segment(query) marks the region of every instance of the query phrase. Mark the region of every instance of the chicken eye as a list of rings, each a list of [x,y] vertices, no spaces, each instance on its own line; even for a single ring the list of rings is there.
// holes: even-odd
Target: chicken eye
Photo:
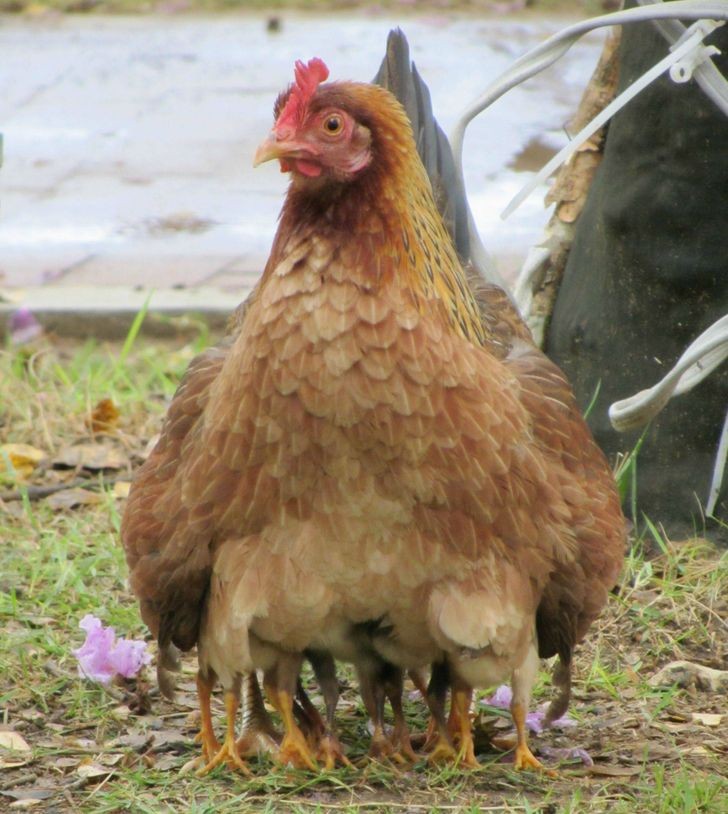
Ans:
[[[343,128],[343,122],[341,117],[337,115],[331,115],[326,118],[324,122],[324,128],[328,135],[338,135]]]

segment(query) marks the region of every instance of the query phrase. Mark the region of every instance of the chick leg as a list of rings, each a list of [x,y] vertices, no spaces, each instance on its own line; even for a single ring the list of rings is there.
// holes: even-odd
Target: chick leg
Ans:
[[[517,770],[529,768],[543,771],[547,771],[532,753],[528,745],[526,717],[530,704],[532,688],[538,671],[538,657],[536,648],[532,645],[525,659],[513,673],[512,680],[512,689],[511,714],[516,728],[517,740],[514,765]],[[548,773],[554,775],[553,771]]]
[[[326,705],[326,718],[324,730],[318,746],[318,758],[322,760],[327,771],[332,770],[337,763],[351,767],[351,763],[343,752],[343,748],[336,733],[335,713],[339,698],[339,689],[334,660],[329,653],[316,651],[307,654],[313,668]]]
[[[394,717],[394,726],[391,739],[394,749],[394,754],[409,762],[416,762],[417,757],[412,747],[409,730],[404,715],[402,702],[403,698],[403,671],[391,664],[384,664],[382,677],[385,693],[390,702]]]
[[[380,760],[389,757],[394,751],[392,744],[386,736],[384,729],[384,705],[385,697],[384,688],[378,673],[378,663],[372,664],[368,662],[357,664],[356,666],[361,696],[373,727],[373,731],[369,753],[369,757]]]
[[[313,749],[318,749],[320,743],[326,731],[326,725],[320,713],[310,699],[306,691],[300,677],[297,683],[296,698],[294,702],[294,715],[299,726],[304,733],[309,743]]]
[[[198,776],[203,776],[211,771],[223,762],[227,762],[231,768],[236,768],[248,776],[252,773],[239,755],[235,737],[235,726],[240,696],[240,678],[238,677],[231,688],[225,691],[224,699],[226,712],[226,735],[223,743],[208,763],[197,772]]]
[[[205,677],[202,672],[198,671],[196,682],[200,711],[200,731],[194,741],[202,743],[202,758],[207,765],[220,750],[220,745],[216,738],[212,721],[211,706],[211,694],[217,679],[215,673],[211,671]]]
[[[472,697],[473,692],[471,687],[456,679],[453,683],[452,692],[452,709],[451,720],[459,726],[459,747],[456,762],[469,768],[477,768],[479,764],[475,756],[470,713]]]
[[[456,762],[457,758],[445,717],[445,705],[448,689],[450,685],[450,670],[446,661],[433,663],[430,679],[425,697],[430,711],[431,717],[428,727],[428,738],[426,746],[435,741],[427,760],[431,763],[445,763]]]
[[[281,744],[277,759],[282,764],[289,764],[297,768],[309,768],[316,771],[317,765],[304,734],[295,721],[293,713],[294,697],[303,657],[301,654],[285,653],[281,654],[275,667],[265,673],[264,680],[265,689],[271,701],[281,716],[285,727],[285,734]]]
[[[278,752],[280,738],[264,705],[263,698],[255,671],[251,671],[243,677],[242,686],[242,700],[243,717],[241,737],[237,741],[238,752],[242,756],[254,756],[262,753],[274,755]]]

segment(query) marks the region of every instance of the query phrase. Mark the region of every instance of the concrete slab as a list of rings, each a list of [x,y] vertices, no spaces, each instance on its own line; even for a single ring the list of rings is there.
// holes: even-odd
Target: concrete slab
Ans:
[[[287,180],[270,164],[253,171],[250,158],[271,124],[273,100],[290,79],[293,60],[319,53],[326,58],[335,77],[369,79],[379,67],[388,30],[401,23],[410,39],[413,56],[431,89],[434,108],[446,131],[462,108],[519,55],[565,24],[566,20],[536,21],[481,20],[444,13],[403,20],[375,14],[284,15],[281,33],[268,33],[263,15],[100,17],[64,17],[49,21],[3,18],[0,24],[0,121],[5,140],[5,164],[0,173],[0,286],[58,286],[151,284],[157,287],[191,286],[205,281],[243,291],[266,262]],[[595,63],[601,39],[594,38],[573,48],[557,68],[511,93],[471,126],[466,143],[466,170],[470,200],[487,248],[512,274],[539,235],[547,217],[539,190],[506,224],[499,219],[500,210],[529,177],[517,160],[536,138],[554,150],[567,140],[562,130]],[[81,308],[82,300],[63,295],[63,301]]]
[[[107,285],[103,286],[70,287],[48,286],[20,289],[0,294],[0,333],[5,334],[12,313],[20,307],[30,307],[47,332],[77,338],[100,337],[108,339],[120,339],[126,336],[132,322],[148,302],[148,312],[142,327],[142,332],[154,336],[172,336],[198,330],[193,317],[200,317],[212,330],[223,331],[231,313],[247,295],[237,296],[213,287],[194,289],[171,289],[155,290],[140,286],[136,287]]]

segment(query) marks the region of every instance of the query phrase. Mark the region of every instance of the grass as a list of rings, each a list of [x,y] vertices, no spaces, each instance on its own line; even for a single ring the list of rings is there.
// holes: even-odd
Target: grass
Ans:
[[[727,801],[725,727],[697,723],[693,715],[725,714],[725,699],[693,688],[651,686],[649,678],[671,660],[685,659],[725,670],[728,651],[728,559],[703,540],[667,541],[655,521],[646,537],[633,545],[618,591],[578,652],[571,715],[579,722],[576,728],[548,731],[533,740],[536,747],[578,746],[588,750],[597,765],[594,772],[574,763],[562,767],[557,778],[517,773],[488,744],[488,733],[509,723],[486,710],[478,720],[480,770],[429,767],[424,761],[405,769],[367,762],[368,725],[351,674],[342,668],[341,736],[357,766],[319,775],[284,769],[262,760],[249,780],[222,768],[203,780],[178,770],[197,753],[193,657],[186,658],[175,705],[160,699],[150,684],[131,682],[106,689],[78,677],[72,650],[83,641],[77,624],[85,613],[94,613],[127,637],[146,635],[127,583],[125,562],[117,537],[123,498],[108,484],[99,488],[100,500],[72,509],[54,509],[48,500],[23,499],[0,502],[0,721],[23,736],[31,750],[14,754],[0,748],[0,793],[48,793],[35,809],[68,812],[294,812],[546,812],[723,812]],[[79,441],[112,446],[125,454],[129,470],[139,461],[188,362],[209,339],[202,334],[191,342],[150,343],[130,335],[126,345],[48,343],[32,354],[0,350],[0,444],[26,443],[43,450],[50,462],[65,445]],[[90,432],[89,423],[95,404],[110,397],[121,411],[118,427],[104,436]],[[76,473],[40,466],[29,486],[73,479]],[[406,708],[412,730],[421,731],[427,723],[423,703],[410,697]],[[549,699],[550,687],[546,670],[537,684],[535,703]],[[5,472],[0,491],[14,488],[12,472]],[[320,703],[312,676],[304,676],[315,701]],[[133,710],[146,703],[150,711],[138,716]],[[100,477],[127,478],[123,470]],[[216,716],[221,721],[221,703],[216,699]],[[13,799],[0,796],[1,809]]]

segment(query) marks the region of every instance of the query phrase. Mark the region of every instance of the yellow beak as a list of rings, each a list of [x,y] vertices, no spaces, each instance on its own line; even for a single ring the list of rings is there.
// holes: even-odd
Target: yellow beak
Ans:
[[[310,159],[316,157],[317,153],[316,149],[311,145],[301,141],[297,141],[290,139],[278,139],[274,129],[257,149],[253,161],[253,166],[256,167],[265,162],[275,159],[280,159],[287,158],[291,159],[298,158]]]
[[[274,159],[283,157],[288,151],[288,143],[284,142],[279,142],[276,137],[275,132],[272,131],[264,141],[259,146],[256,151],[253,161],[253,166],[256,167],[263,163]]]

